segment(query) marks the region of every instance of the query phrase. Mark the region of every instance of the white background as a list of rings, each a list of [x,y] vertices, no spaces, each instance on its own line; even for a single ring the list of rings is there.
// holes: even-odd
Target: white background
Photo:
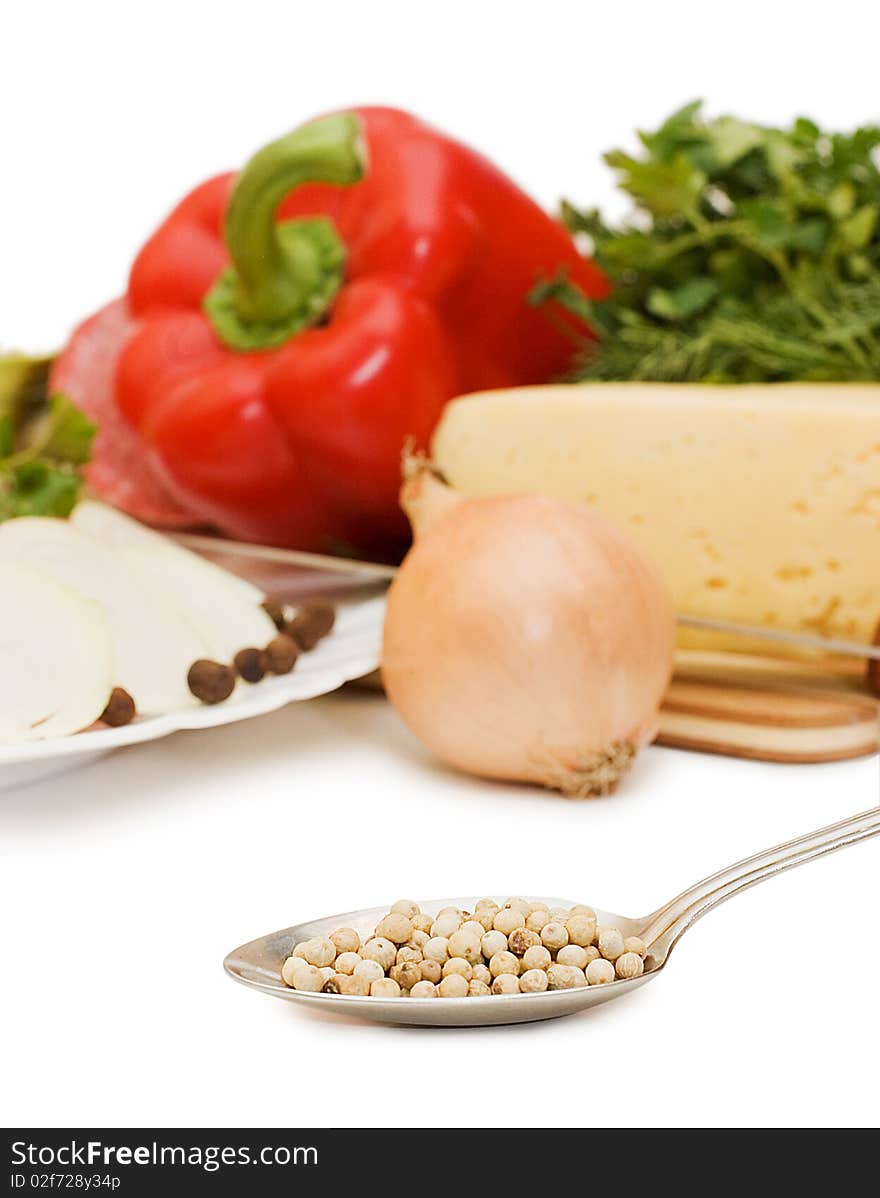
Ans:
[[[243,724],[136,748],[54,781],[0,796],[0,986],[4,1001],[1,1122],[35,1126],[873,1126],[877,1124],[878,844],[865,845],[751,891],[712,915],[685,938],[664,974],[631,999],[564,1022],[484,1031],[416,1031],[341,1024],[236,988],[219,970],[223,954],[240,942],[301,919],[389,900],[477,891],[559,893],[633,915],[651,909],[684,885],[740,856],[877,802],[878,763],[783,768],[649,749],[619,797],[585,804],[452,776],[428,760],[379,697],[344,694]],[[259,145],[320,110],[356,102],[386,102],[413,109],[487,151],[549,206],[563,193],[587,204],[608,199],[609,182],[599,154],[698,94],[712,107],[776,121],[804,110],[834,127],[877,118],[876,23],[867,4],[742,3],[727,11],[702,3],[371,3],[31,3],[6,16],[0,92],[4,162],[0,228],[0,343],[51,349],[77,319],[123,288],[132,253],[171,204],[199,178],[239,163]]]

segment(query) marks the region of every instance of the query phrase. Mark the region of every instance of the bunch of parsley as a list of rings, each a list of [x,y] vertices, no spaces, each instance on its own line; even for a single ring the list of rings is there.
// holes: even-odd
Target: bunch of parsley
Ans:
[[[592,255],[611,281],[614,293],[604,302],[591,302],[562,277],[539,284],[532,297],[537,304],[554,298],[589,321],[599,339],[584,349],[576,375],[577,379],[730,382],[806,380],[878,380],[880,370],[880,127],[863,127],[850,134],[826,133],[810,120],[800,117],[789,130],[760,126],[729,117],[706,120],[697,101],[674,113],[656,132],[639,134],[644,152],[637,157],[618,150],[604,156],[637,206],[629,225],[614,229],[597,213],[564,205],[563,218],[573,232],[585,235]]]
[[[76,503],[82,484],[80,467],[89,460],[95,426],[61,394],[47,395],[50,358],[34,359],[21,355],[0,356],[0,521],[23,515],[67,516]]]

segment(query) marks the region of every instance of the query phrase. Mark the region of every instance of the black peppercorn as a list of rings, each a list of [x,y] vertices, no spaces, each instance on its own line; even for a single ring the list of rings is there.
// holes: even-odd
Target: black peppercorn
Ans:
[[[231,667],[208,659],[199,659],[190,666],[187,676],[188,686],[193,695],[205,704],[212,704],[222,702],[230,696],[235,686],[235,673]]]
[[[305,651],[313,649],[317,643],[331,631],[335,622],[335,610],[332,605],[320,602],[310,602],[300,606],[294,616],[285,626],[285,633],[294,639],[301,649]]]
[[[280,634],[267,645],[264,651],[263,658],[266,670],[275,674],[287,674],[292,670],[300,651],[295,643],[288,635]]]
[[[286,622],[286,618],[283,606],[275,602],[266,600],[262,605],[263,609],[273,622],[279,631],[283,631]]]
[[[234,667],[241,678],[250,683],[257,683],[265,676],[266,668],[263,651],[253,647],[249,647],[239,650],[234,656]]]
[[[102,722],[112,727],[119,727],[128,724],[135,717],[136,709],[133,698],[124,688],[114,687],[111,692],[109,700],[100,718]]]

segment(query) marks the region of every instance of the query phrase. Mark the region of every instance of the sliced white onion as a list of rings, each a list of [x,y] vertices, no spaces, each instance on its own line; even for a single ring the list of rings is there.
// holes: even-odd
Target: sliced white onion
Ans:
[[[261,606],[265,594],[249,582],[227,571],[109,507],[92,501],[84,501],[76,507],[70,518],[74,526],[112,549],[187,614],[209,644],[208,656],[225,662],[231,660],[239,649],[246,647],[263,648],[276,634],[275,626]]]
[[[148,546],[163,553],[166,559],[194,563],[200,568],[202,577],[220,581],[229,591],[234,591],[258,607],[266,597],[265,593],[251,582],[210,562],[173,541],[167,536],[152,529],[112,507],[94,500],[81,500],[68,518],[74,526],[110,547],[127,549]]]
[[[107,621],[100,606],[38,571],[7,562],[0,562],[0,743],[10,743],[46,739],[75,733],[90,725],[101,715],[108,701],[113,682],[113,655]]]
[[[211,647],[187,612],[170,601],[144,574],[132,568],[123,555],[107,547],[64,520],[38,517],[22,517],[0,524],[0,561],[17,563],[40,571],[101,605],[109,628],[115,661],[114,684],[124,687],[133,697],[139,714],[160,714],[195,704],[185,679],[190,665],[198,658],[211,656]]]

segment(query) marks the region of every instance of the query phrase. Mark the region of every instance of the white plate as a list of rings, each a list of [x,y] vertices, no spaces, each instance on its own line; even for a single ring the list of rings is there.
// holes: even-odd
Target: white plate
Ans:
[[[81,765],[117,748],[161,738],[177,731],[215,727],[274,711],[292,702],[311,698],[336,690],[346,682],[372,672],[379,664],[385,598],[376,597],[338,607],[335,629],[313,650],[300,656],[291,674],[267,678],[255,685],[239,684],[230,698],[221,704],[196,706],[162,716],[141,719],[121,728],[88,731],[68,737],[0,747],[0,790],[30,783]]]

